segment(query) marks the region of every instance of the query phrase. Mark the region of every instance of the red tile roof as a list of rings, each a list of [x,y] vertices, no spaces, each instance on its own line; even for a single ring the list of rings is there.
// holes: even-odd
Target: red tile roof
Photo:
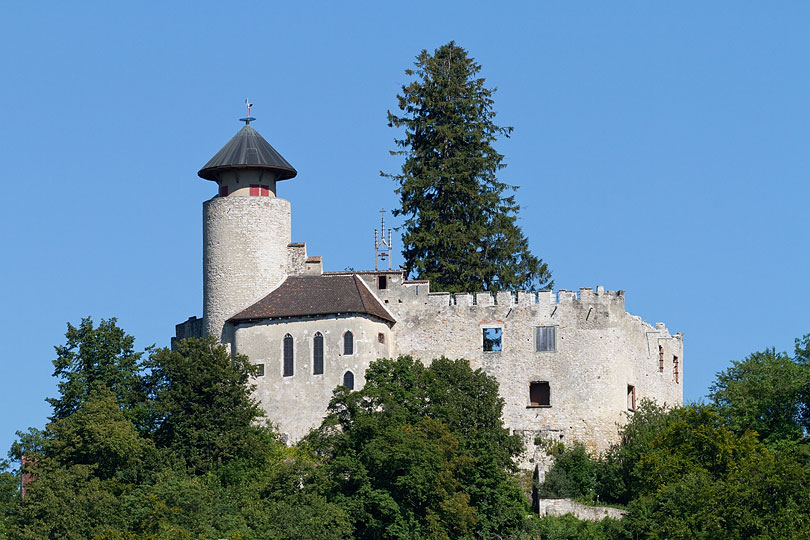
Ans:
[[[371,315],[392,323],[396,322],[392,315],[385,309],[357,275],[325,275],[304,276],[290,276],[275,290],[251,306],[229,319],[231,322],[235,322],[274,318],[357,313]]]

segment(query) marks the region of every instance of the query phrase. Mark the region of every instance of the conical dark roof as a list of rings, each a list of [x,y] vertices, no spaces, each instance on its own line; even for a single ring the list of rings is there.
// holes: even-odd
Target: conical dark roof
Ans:
[[[200,177],[209,180],[217,180],[220,173],[226,170],[234,168],[267,169],[275,172],[279,181],[297,176],[297,172],[257,131],[247,123],[198,173]]]

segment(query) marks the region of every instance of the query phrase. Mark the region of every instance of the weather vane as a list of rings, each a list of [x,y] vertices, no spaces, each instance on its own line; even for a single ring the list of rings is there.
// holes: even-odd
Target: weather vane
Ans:
[[[375,242],[375,270],[379,270],[378,265],[379,259],[385,260],[388,259],[388,268],[390,271],[392,267],[391,246],[391,229],[388,230],[388,241],[385,240],[385,226],[384,219],[385,209],[381,209],[381,230],[379,236],[376,228],[374,232],[375,236],[374,244]]]
[[[251,109],[253,106],[252,102],[251,104],[248,97],[245,99],[245,103],[247,110],[247,116],[238,120],[243,121],[247,124],[248,126],[250,122],[255,120],[255,118],[251,116]]]

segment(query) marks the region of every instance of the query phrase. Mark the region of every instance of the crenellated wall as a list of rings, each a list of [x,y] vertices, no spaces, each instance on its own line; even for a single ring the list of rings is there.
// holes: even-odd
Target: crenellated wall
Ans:
[[[575,291],[508,292],[464,294],[431,293],[427,282],[410,282],[399,279],[396,287],[377,290],[375,273],[365,273],[361,276],[393,313],[398,322],[394,327],[397,354],[411,355],[427,362],[442,355],[452,358],[466,358],[472,365],[496,377],[505,402],[504,420],[511,429],[524,434],[532,457],[535,438],[582,442],[595,450],[603,450],[618,437],[618,428],[632,412],[634,392],[636,406],[644,397],[668,404],[682,404],[683,358],[683,334],[671,334],[662,322],[653,326],[626,312],[624,292],[585,288]],[[554,327],[556,346],[553,351],[537,351],[536,327]],[[533,405],[530,399],[531,383],[548,383],[549,405]],[[501,329],[501,346],[499,351],[484,351],[484,328]]]

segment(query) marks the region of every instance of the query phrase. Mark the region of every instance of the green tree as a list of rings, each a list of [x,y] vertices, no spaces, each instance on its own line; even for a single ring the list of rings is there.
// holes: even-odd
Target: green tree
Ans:
[[[512,460],[522,449],[520,438],[508,434],[501,420],[503,401],[499,396],[497,382],[479,370],[473,371],[465,360],[436,359],[427,367],[408,356],[397,359],[383,359],[372,363],[366,373],[366,382],[362,390],[353,393],[343,388],[336,389],[325,423],[306,440],[326,461],[328,497],[341,505],[354,520],[356,538],[466,538],[472,535],[503,534],[518,529],[526,513],[526,503],[512,475],[514,468]]]
[[[417,79],[403,87],[398,99],[401,115],[388,112],[389,127],[405,128],[404,138],[394,140],[400,150],[391,153],[406,156],[400,174],[383,174],[397,181],[401,205],[393,214],[406,216],[403,235],[405,268],[419,279],[429,279],[437,289],[453,292],[529,288],[550,288],[553,284],[548,266],[530,252],[528,242],[516,222],[518,207],[512,192],[515,188],[498,180],[497,172],[504,167],[503,157],[492,145],[500,135],[508,137],[513,128],[497,126],[492,97],[494,91],[484,86],[484,79],[478,76],[481,66],[468,56],[466,50],[450,42],[430,54],[425,49],[417,56],[414,69],[406,69],[406,74]]]
[[[59,397],[46,399],[54,408],[52,420],[65,418],[77,410],[95,388],[105,386],[113,392],[117,401],[130,419],[137,423],[145,396],[140,375],[140,362],[143,352],[134,351],[134,338],[118,327],[116,318],[102,319],[96,328],[91,317],[83,318],[78,327],[68,323],[65,345],[55,347],[57,357],[53,362],[55,369],[53,375],[58,378]]]
[[[165,451],[167,457],[180,459],[182,463],[199,473],[206,472],[219,465],[235,459],[260,459],[274,443],[273,434],[268,428],[256,423],[264,414],[251,395],[253,388],[249,379],[257,374],[257,367],[244,355],[231,356],[225,348],[210,337],[203,339],[187,339],[179,342],[177,350],[161,349],[155,351],[145,363],[150,372],[146,377],[150,400],[149,405],[153,439],[157,447]]]
[[[773,348],[751,354],[742,361],[732,362],[732,366],[717,374],[715,381],[711,386],[709,397],[727,421],[730,428],[736,431],[755,430],[766,444],[772,447],[799,442],[810,429],[810,363],[802,362],[803,342],[797,339],[795,359],[784,353],[777,353]]]
[[[150,440],[142,438],[131,422],[127,420],[116,401],[115,397],[109,389],[102,387],[93,390],[77,411],[68,417],[56,420],[48,425],[49,440],[47,455],[66,467],[77,465],[87,465],[95,475],[103,479],[118,477],[130,482],[136,481],[142,474],[144,466],[154,463],[154,446]]]

